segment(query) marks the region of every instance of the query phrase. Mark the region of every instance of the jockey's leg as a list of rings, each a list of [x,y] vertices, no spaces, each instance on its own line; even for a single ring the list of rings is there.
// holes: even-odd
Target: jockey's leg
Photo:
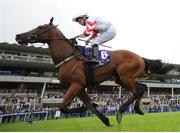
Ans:
[[[93,44],[92,47],[92,58],[88,61],[96,64],[99,64],[98,55],[98,53],[99,49],[98,44]]]
[[[116,35],[116,31],[114,27],[112,26],[111,25],[108,29],[102,32],[96,37],[91,40],[91,47],[93,44],[97,44],[100,45],[109,41],[113,39]]]
[[[97,63],[97,64],[99,63],[98,58],[98,50],[99,50],[98,46],[112,39],[116,36],[116,31],[114,27],[112,26],[108,26],[110,27],[106,30],[100,33],[98,36],[91,40],[92,52],[92,59],[91,59],[87,62]]]

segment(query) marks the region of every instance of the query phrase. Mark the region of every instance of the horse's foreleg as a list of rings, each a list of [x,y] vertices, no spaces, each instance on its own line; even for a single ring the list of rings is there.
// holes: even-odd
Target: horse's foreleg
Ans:
[[[106,126],[110,126],[109,119],[103,115],[103,114],[98,111],[96,107],[97,105],[91,101],[91,100],[88,94],[83,90],[79,93],[78,97],[87,105],[87,106],[92,112],[96,114],[97,117],[98,115],[98,117]]]
[[[64,99],[62,103],[60,104],[60,108],[61,112],[70,113],[74,112],[73,111],[73,110],[67,108],[67,107],[79,93],[82,88],[82,86],[76,83],[72,83],[69,88],[64,97]]]

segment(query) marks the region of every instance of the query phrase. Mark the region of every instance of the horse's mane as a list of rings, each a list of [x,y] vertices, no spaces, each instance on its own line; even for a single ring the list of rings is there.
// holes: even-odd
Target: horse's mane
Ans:
[[[82,50],[76,45],[78,44],[76,40],[77,39],[68,39],[57,27],[57,31],[61,34],[63,40],[65,41],[73,48],[74,52],[76,52],[77,54],[77,52],[82,54]]]

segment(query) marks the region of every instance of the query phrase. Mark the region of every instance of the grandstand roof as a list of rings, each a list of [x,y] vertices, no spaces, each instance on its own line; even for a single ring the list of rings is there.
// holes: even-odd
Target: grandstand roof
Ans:
[[[0,68],[4,68],[8,69],[9,67],[9,69],[13,68],[24,69],[32,69],[36,70],[49,71],[55,72],[56,70],[55,66],[53,65],[55,64],[40,63],[30,62],[22,61],[18,60],[20,61],[14,60],[16,61],[10,60],[1,60],[0,63]]]
[[[16,44],[10,44],[5,42],[1,42],[3,43],[0,43],[0,49],[3,50],[17,51],[24,52],[33,53],[44,54],[48,54],[49,56],[49,52],[48,48],[46,48],[38,47],[38,48],[33,46],[29,46]]]
[[[174,64],[175,68],[179,70],[177,71],[180,71],[180,65],[178,64]]]
[[[0,64],[1,68],[17,68],[24,69],[22,68],[29,69],[43,70],[48,71],[54,71],[56,70],[54,64],[49,63],[45,62],[36,62],[20,60],[10,59],[12,58],[8,59],[10,58],[6,59],[1,59]],[[5,43],[0,43],[0,50],[9,51],[14,51],[26,53],[30,53],[44,55],[48,55],[49,57],[49,49],[47,48],[37,47],[39,48],[32,46],[28,46],[16,44],[11,44],[4,42]]]

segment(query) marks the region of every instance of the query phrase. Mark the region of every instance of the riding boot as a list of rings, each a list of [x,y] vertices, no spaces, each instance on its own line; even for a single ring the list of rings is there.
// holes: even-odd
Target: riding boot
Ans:
[[[98,51],[99,49],[97,44],[94,44],[92,47],[92,57],[88,62],[94,63],[95,64],[99,64],[98,55]]]

